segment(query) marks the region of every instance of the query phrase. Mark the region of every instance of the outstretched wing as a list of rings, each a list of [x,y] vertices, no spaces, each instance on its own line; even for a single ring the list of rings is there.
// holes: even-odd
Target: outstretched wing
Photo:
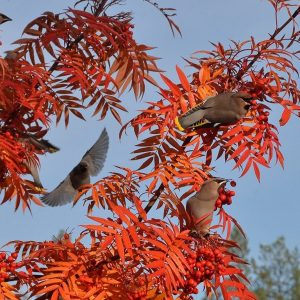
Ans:
[[[106,129],[104,128],[100,136],[93,146],[86,152],[82,158],[81,162],[86,162],[88,165],[88,170],[90,175],[93,176],[97,176],[103,167],[106,158],[109,145],[109,138]]]
[[[60,183],[55,189],[41,198],[41,201],[45,204],[53,207],[56,206],[61,206],[73,201],[74,198],[77,192],[72,186],[70,179],[70,176],[68,175],[65,180]]]

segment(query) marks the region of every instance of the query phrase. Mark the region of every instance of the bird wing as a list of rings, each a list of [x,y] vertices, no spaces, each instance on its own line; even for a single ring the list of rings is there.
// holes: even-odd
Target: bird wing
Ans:
[[[109,143],[109,138],[106,129],[104,128],[100,136],[93,146],[86,152],[82,158],[81,162],[86,162],[88,165],[88,170],[90,175],[93,176],[97,176],[103,167],[107,154]]]
[[[65,180],[60,183],[55,189],[41,198],[41,201],[46,204],[50,206],[61,206],[73,201],[74,198],[77,192],[72,186],[70,179],[70,176],[68,175]]]
[[[38,168],[38,164],[33,161],[28,159],[28,160],[25,161],[25,165],[26,165],[34,180],[34,184],[35,183],[37,187],[42,188],[43,188],[43,186],[40,180]]]

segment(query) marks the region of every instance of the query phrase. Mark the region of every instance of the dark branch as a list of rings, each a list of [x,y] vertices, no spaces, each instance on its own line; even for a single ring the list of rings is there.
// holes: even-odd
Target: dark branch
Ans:
[[[261,49],[254,57],[252,60],[245,69],[241,69],[236,76],[236,80],[239,81],[246,72],[253,66],[256,61],[260,58],[262,51],[266,50],[272,43],[271,41],[270,43],[266,43]],[[275,30],[273,34],[270,36],[270,40],[273,40],[286,26],[296,18],[299,13],[300,15],[300,6],[290,17],[284,24]]]

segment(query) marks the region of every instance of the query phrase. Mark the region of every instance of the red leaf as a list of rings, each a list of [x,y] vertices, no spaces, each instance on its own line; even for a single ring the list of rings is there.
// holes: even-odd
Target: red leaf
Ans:
[[[160,75],[163,80],[168,86],[172,92],[174,96],[178,98],[182,95],[179,87],[169,79],[165,76],[162,74],[160,74]]]
[[[176,70],[181,83],[183,87],[186,91],[190,91],[190,85],[188,80],[184,72],[177,66],[176,65]]]
[[[289,120],[291,116],[291,111],[288,109],[284,109],[283,113],[282,114],[281,118],[279,122],[280,122],[280,126],[284,126]]]

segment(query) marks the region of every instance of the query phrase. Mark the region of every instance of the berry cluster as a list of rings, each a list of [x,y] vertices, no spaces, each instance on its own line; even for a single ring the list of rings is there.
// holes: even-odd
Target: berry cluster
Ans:
[[[231,190],[225,190],[224,188],[220,188],[219,191],[219,196],[215,203],[215,207],[214,210],[216,210],[226,204],[229,205],[232,203],[232,197],[235,196],[235,192]]]
[[[265,130],[267,128],[268,122],[268,118],[270,114],[269,111],[265,111],[263,106],[262,105],[258,105],[254,99],[253,101],[251,101],[252,106],[251,109],[252,111],[256,111],[259,115],[256,118],[258,122],[258,124],[261,130]]]
[[[129,295],[128,294],[128,299],[131,300],[146,300],[147,293],[146,290],[142,289],[144,290],[139,290],[135,291]]]
[[[0,255],[0,283],[5,281],[9,278],[9,274],[12,273],[14,273],[16,270],[17,269],[23,266],[23,264],[21,263],[16,263],[15,261],[18,255],[18,254],[14,252],[9,257],[5,252],[1,252]]]
[[[204,246],[200,246],[197,251],[197,253],[190,253],[187,259],[192,271],[186,275],[185,285],[183,289],[185,293],[190,294],[197,294],[198,290],[197,285],[206,280],[212,280],[215,275],[221,275],[225,270],[225,263],[222,252],[219,250]]]
[[[138,288],[134,291],[129,294],[128,297],[129,300],[146,300],[147,296],[147,290],[145,288],[145,280],[142,278],[138,278],[135,284]]]

